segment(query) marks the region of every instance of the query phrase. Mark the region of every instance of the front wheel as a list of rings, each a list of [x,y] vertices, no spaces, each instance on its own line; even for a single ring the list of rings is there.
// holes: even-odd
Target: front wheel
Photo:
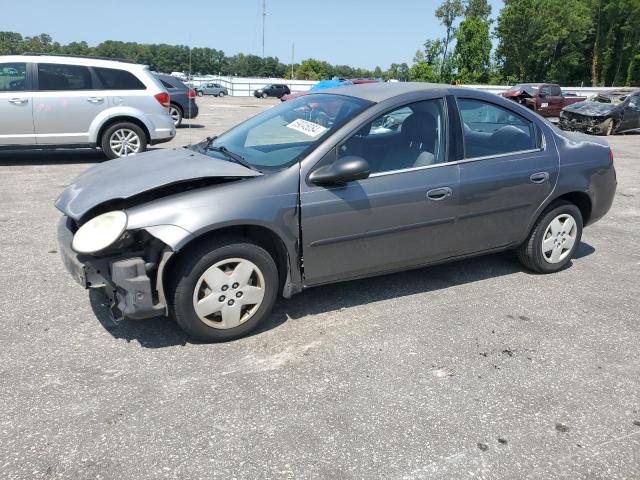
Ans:
[[[220,91],[218,95],[219,97],[223,97],[227,94],[223,91]]]
[[[551,273],[561,270],[572,258],[580,242],[583,228],[583,218],[578,207],[568,202],[558,201],[549,206],[541,215],[534,226],[528,238],[517,250],[518,258],[524,266],[538,273]]]
[[[610,136],[614,134],[615,128],[615,124],[613,119],[609,118],[602,123],[600,127],[601,134],[605,136]]]
[[[262,95],[261,95],[263,99],[266,99],[268,97],[267,93],[262,93]]]
[[[274,260],[267,251],[246,239],[240,238],[231,238],[212,244],[202,244],[187,253],[174,270],[170,285],[171,310],[179,326],[193,338],[205,342],[226,341],[242,337],[254,329],[268,317],[276,301],[278,290],[278,273]]]
[[[199,90],[198,92],[197,90],[197,96],[202,97],[204,95],[203,91]]]
[[[102,136],[101,147],[105,154],[109,159],[113,159],[141,153],[145,151],[147,146],[147,139],[145,133],[138,125],[128,122],[119,122],[109,126]]]

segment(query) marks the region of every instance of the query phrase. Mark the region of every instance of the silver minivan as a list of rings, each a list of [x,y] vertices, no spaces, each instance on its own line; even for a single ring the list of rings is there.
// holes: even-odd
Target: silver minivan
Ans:
[[[166,90],[146,66],[120,61],[60,55],[18,55],[14,56],[0,56],[0,148],[61,148],[80,147],[101,148],[110,159],[142,152],[150,145],[169,141],[174,138],[176,131],[168,110],[170,99]]]

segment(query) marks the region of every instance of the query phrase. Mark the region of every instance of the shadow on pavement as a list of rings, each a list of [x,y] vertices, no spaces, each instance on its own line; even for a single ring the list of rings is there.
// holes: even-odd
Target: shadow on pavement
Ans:
[[[297,320],[308,316],[415,294],[432,292],[451,287],[525,271],[512,252],[505,252],[465,260],[393,274],[317,287],[306,290],[288,300],[280,298],[270,318],[249,335],[256,335],[279,326],[289,320]],[[91,291],[91,304],[96,316],[105,329],[116,338],[124,339],[128,342],[137,341],[144,348],[159,348],[197,342],[190,341],[171,318],[161,317],[141,321],[125,320],[114,322],[110,317],[105,298],[100,293]],[[582,242],[575,253],[575,259],[581,259],[594,253],[595,249],[590,245]],[[566,268],[571,268],[573,262],[569,262]]]

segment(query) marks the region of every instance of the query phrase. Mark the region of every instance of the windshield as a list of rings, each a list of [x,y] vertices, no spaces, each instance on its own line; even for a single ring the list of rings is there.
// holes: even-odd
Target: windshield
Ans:
[[[229,159],[229,155],[224,155],[219,151],[222,146],[259,171],[271,170],[280,170],[286,168],[302,158],[330,134],[372,104],[360,99],[340,95],[318,94],[302,96],[273,107],[230,130],[214,140],[206,151],[207,155]]]
[[[610,93],[604,93],[602,94],[596,94],[591,100],[595,102],[602,103],[607,103],[617,105],[624,101],[627,97],[629,93],[622,93],[618,94]]]

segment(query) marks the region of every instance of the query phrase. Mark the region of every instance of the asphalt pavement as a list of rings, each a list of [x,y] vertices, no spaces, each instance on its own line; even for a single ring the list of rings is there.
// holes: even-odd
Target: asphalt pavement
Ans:
[[[252,336],[233,342],[210,345],[191,343],[170,319],[112,322],[100,295],[89,295],[65,272],[57,251],[55,228],[59,215],[52,202],[80,171],[104,159],[92,151],[0,152],[0,406],[0,479],[196,479],[381,478],[404,479],[640,479],[640,134],[611,137],[619,183],[613,208],[604,219],[585,229],[577,257],[568,268],[554,275],[535,275],[524,270],[511,252],[398,274],[311,289],[278,304],[269,322]],[[273,100],[200,98],[201,114],[166,149],[215,134],[277,102]]]

